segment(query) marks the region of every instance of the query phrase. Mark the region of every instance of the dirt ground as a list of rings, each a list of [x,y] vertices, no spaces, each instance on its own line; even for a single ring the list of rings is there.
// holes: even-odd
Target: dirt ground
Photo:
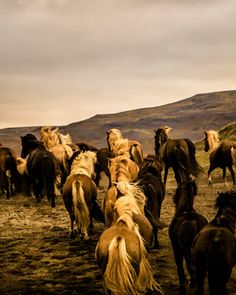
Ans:
[[[95,222],[95,229],[89,241],[85,242],[69,238],[69,217],[60,196],[56,198],[56,208],[51,208],[46,198],[39,204],[35,204],[35,199],[30,196],[22,196],[18,195],[7,201],[4,196],[0,196],[0,294],[103,294],[103,281],[101,272],[96,263],[94,253],[98,238],[104,227],[102,223]],[[174,207],[172,198],[175,188],[174,177],[170,177],[167,186],[167,191],[161,211],[161,221],[165,225],[159,232],[160,249],[150,253],[150,260],[153,270],[154,276],[161,286],[165,295],[173,295],[178,294],[178,282],[175,264],[168,234],[168,226],[174,214]],[[212,179],[218,182],[212,187],[208,187],[205,175],[198,183],[198,195],[195,200],[195,208],[210,221],[215,213],[213,206],[218,191],[222,191],[224,187],[220,178]],[[230,294],[236,294],[236,272],[234,268],[229,284]],[[103,198],[105,190],[101,187],[98,195],[99,199]]]

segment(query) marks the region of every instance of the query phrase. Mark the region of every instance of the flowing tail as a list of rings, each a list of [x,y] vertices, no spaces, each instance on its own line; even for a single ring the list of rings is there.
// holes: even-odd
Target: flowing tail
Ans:
[[[130,152],[131,158],[140,168],[140,166],[143,161],[143,151],[141,147],[137,144],[135,144],[130,148]]]
[[[195,156],[196,150],[195,146],[191,140],[187,139],[185,139],[186,143],[187,143],[189,152],[190,164],[191,174],[195,177],[196,177],[200,174],[204,172],[203,168],[200,166],[196,159],[196,154]]]
[[[131,263],[129,254],[127,252],[125,238],[120,235],[116,235],[112,240],[109,246],[109,253],[107,266],[104,275],[104,283],[107,289],[111,291],[111,293],[115,295],[128,294],[133,295],[138,294],[136,285],[137,279],[137,275]]]
[[[160,294],[164,294],[163,293],[160,286],[155,280],[153,276],[153,272],[150,264],[148,260],[148,254],[145,245],[145,243],[140,233],[137,224],[136,226],[135,224],[134,231],[137,235],[139,237],[141,253],[141,260],[140,264],[139,273],[137,280],[137,288],[141,295],[142,294],[144,293],[148,290],[156,290],[160,292]]]
[[[234,148],[234,145],[231,149],[231,153],[233,164],[236,168],[236,145]]]
[[[78,228],[79,230],[80,228],[83,235],[86,240],[89,239],[88,232],[88,228],[90,224],[90,214],[89,209],[85,201],[85,196],[81,181],[79,180],[75,180],[72,184],[72,197],[74,209],[75,216],[75,220]]]

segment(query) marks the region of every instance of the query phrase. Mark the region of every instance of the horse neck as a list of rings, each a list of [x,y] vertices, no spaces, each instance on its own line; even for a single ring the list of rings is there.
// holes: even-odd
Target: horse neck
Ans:
[[[82,174],[86,175],[91,178],[95,172],[94,171],[94,167],[90,167],[81,165],[80,166],[74,165],[72,163],[70,175],[78,174]]]
[[[192,196],[188,196],[186,192],[180,193],[181,194],[179,198],[178,203],[176,205],[176,214],[182,213],[185,212],[192,212],[194,210],[193,207],[193,198]]]

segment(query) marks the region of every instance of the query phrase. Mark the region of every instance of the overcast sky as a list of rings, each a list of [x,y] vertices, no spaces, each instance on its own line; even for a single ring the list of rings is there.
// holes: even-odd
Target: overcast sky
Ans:
[[[56,0],[0,0],[0,128],[39,125],[63,125],[82,120],[97,114],[114,113],[127,110],[161,105],[189,97],[198,93],[236,89],[236,9],[235,0]]]

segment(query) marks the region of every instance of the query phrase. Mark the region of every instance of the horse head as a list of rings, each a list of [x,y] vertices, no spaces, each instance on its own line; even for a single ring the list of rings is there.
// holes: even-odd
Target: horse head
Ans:
[[[39,146],[39,141],[37,141],[37,138],[32,134],[29,133],[24,136],[21,136],[21,143],[22,147],[21,156],[22,158],[26,158],[30,151],[32,149],[37,146]]]
[[[154,129],[155,134],[154,138],[155,142],[155,154],[158,155],[160,151],[161,146],[166,142],[169,138],[168,134],[169,132],[172,128],[167,126],[163,126],[159,128],[155,130]]]

